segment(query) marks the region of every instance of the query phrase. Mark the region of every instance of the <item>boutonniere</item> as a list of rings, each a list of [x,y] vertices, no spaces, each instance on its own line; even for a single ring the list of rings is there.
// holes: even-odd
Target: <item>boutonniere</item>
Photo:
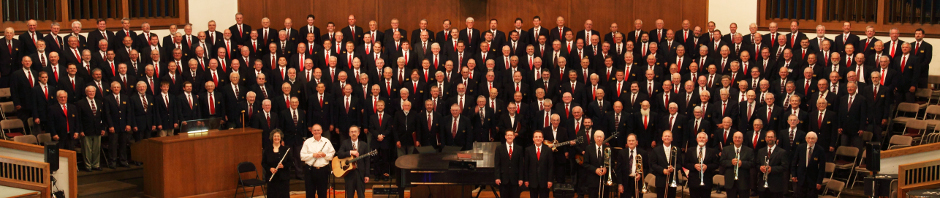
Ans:
[[[126,104],[126,101],[122,101],[122,104]]]
[[[831,121],[827,121],[826,124],[831,124]]]
[[[631,76],[637,76],[635,74],[631,74]]]
[[[356,107],[352,107],[353,110],[356,110]]]
[[[677,126],[678,129],[681,129],[683,127],[681,126]]]
[[[73,118],[76,117],[75,114],[71,114],[71,115]]]
[[[151,106],[153,106],[153,103],[148,104]]]
[[[760,142],[765,142],[765,139],[764,141],[762,138]]]
[[[818,161],[818,158],[816,157],[813,158],[814,161]]]
[[[777,120],[777,117],[772,118],[775,120]]]
[[[886,96],[883,94],[879,96],[882,97],[882,98]]]
[[[328,105],[329,103],[330,102],[325,102],[323,103]]]
[[[920,53],[924,53],[925,51],[924,50],[920,50]]]

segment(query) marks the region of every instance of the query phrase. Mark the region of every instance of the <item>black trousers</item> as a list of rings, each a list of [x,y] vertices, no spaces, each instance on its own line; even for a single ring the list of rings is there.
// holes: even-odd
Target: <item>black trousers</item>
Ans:
[[[793,196],[797,198],[817,198],[819,194],[819,190],[817,189],[816,188],[816,184],[811,182],[807,182],[803,184],[805,185],[795,187]]]
[[[513,198],[519,198],[522,190],[522,186],[519,186],[518,183],[519,179],[514,181],[502,181],[501,185],[499,185],[499,189],[500,197]]]
[[[304,173],[304,177],[306,193],[306,198],[327,198],[327,191],[329,187],[329,178],[332,177],[330,167],[330,165],[324,166],[326,167],[317,168],[310,166],[304,165],[305,169]]]
[[[763,191],[759,193],[759,198],[783,198],[784,196],[784,192],[773,192],[768,189],[764,189]]]
[[[708,184],[704,186],[700,186],[699,184],[700,182],[689,181],[692,182],[688,184],[689,191],[692,198],[706,198],[710,197],[711,193],[712,186]]]
[[[115,133],[108,133],[108,137],[109,145],[110,146],[108,156],[111,163],[120,162],[126,162],[128,159],[128,153],[129,139],[131,134],[125,132],[123,126],[119,131],[119,127],[115,127]]]
[[[352,198],[357,196],[357,194],[359,198],[365,198],[364,190],[365,191],[364,177],[361,171],[357,169],[350,172],[344,177],[345,185],[345,193],[347,198]]]
[[[384,148],[377,148],[377,155],[371,157],[374,173],[372,173],[375,177],[380,178],[385,178],[384,174],[388,174],[390,168],[389,162],[394,154],[395,155],[397,153],[392,153],[390,149]],[[384,139],[387,141],[390,139]]]
[[[749,198],[750,196],[750,188],[740,189],[740,185],[750,186],[749,185],[751,184],[743,184],[740,182],[735,182],[732,184],[726,184],[725,188],[727,195],[728,198]]]
[[[529,190],[530,198],[546,198],[550,197],[550,189],[543,187],[539,187],[541,188],[529,188]]]
[[[676,187],[668,187],[668,183],[666,186],[662,187],[657,187],[657,198],[672,198],[676,197]]]

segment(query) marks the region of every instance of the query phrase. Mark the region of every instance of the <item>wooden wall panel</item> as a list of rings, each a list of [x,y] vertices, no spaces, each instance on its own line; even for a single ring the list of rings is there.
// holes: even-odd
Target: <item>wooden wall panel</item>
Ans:
[[[331,1],[273,0],[239,0],[240,11],[245,15],[245,22],[255,27],[260,27],[260,19],[265,16],[272,18],[272,27],[283,29],[283,17],[292,17],[295,28],[302,26],[306,15],[312,13],[317,16],[316,24],[323,32],[327,22],[334,22],[339,29],[347,25],[347,16],[352,13],[357,19],[356,25],[368,29],[368,20],[377,20],[380,30],[388,29],[391,18],[398,18],[401,22],[400,27],[410,31],[416,29],[420,19],[429,19],[428,28],[436,32],[441,31],[443,19],[452,20],[452,27],[460,29],[466,28],[465,21],[466,17],[474,17],[475,21],[474,28],[482,30],[488,29],[489,19],[497,19],[499,23],[498,28],[503,31],[512,30],[515,18],[521,18],[524,22],[523,28],[528,29],[533,26],[532,17],[541,16],[542,26],[548,28],[556,27],[556,17],[563,16],[566,20],[565,25],[577,31],[584,29],[584,21],[590,18],[593,22],[593,29],[603,34],[609,32],[610,23],[618,23],[620,31],[631,31],[633,19],[642,19],[644,23],[643,29],[647,30],[655,28],[655,19],[663,19],[668,29],[680,29],[682,20],[687,19],[694,25],[704,26],[707,21],[707,1],[695,0],[667,0],[653,1],[631,0],[492,0],[488,1],[470,0],[365,0]]]
[[[618,12],[617,0],[571,0],[571,7],[568,25],[574,31],[583,31],[585,28],[585,23],[589,18],[592,22],[592,29],[600,33],[599,38],[602,43],[603,41],[603,35],[610,31],[609,28],[610,24],[614,22],[619,22],[619,17],[622,13]],[[586,44],[590,43],[590,39],[586,37],[585,42]]]
[[[265,3],[266,8],[275,8],[277,9],[268,10],[267,15],[271,20],[271,27],[281,30],[285,28],[284,23],[286,18],[291,18],[293,24],[292,27],[297,28],[306,24],[306,17],[312,11],[313,1],[278,0],[267,0]],[[257,27],[256,29],[261,27],[260,23],[260,19],[257,20],[258,26],[252,25],[253,28]],[[250,22],[247,19],[246,22]]]
[[[353,1],[313,1],[313,12],[317,17],[317,26],[321,28],[321,32],[325,31],[325,29],[327,22],[333,22],[337,26],[336,31],[338,31],[344,27],[348,26],[347,18],[350,14],[356,16],[356,25],[362,27],[366,30],[368,29],[368,21],[373,20],[377,20],[378,13],[377,4],[377,0],[355,0]],[[388,24],[387,20],[386,22],[379,24]],[[289,0],[292,1],[301,1],[299,0]]]
[[[455,20],[457,16],[457,9],[459,5],[458,0],[383,0],[379,2],[378,29],[383,30],[389,29],[391,19],[396,18],[400,20],[400,27],[409,31],[408,36],[410,37],[410,31],[418,29],[418,24],[421,19],[428,19],[428,29],[438,32],[442,29],[441,23],[446,19]],[[416,5],[427,7],[423,9],[415,9]],[[363,25],[363,28],[367,28],[367,25]],[[407,38],[413,42],[413,38]]]

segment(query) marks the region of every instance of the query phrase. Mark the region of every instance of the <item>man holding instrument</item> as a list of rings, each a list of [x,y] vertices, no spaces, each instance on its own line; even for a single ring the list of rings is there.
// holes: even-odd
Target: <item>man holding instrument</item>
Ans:
[[[690,194],[692,198],[706,198],[710,196],[710,192],[712,188],[713,183],[712,179],[716,172],[719,161],[717,149],[709,148],[706,143],[708,142],[708,135],[704,132],[697,132],[696,139],[697,144],[689,147],[686,153],[683,167],[689,169],[688,180],[688,186],[690,190]]]
[[[760,173],[760,182],[758,186],[760,198],[782,198],[787,189],[787,185],[788,181],[786,179],[789,166],[789,156],[786,150],[776,145],[777,141],[776,140],[775,132],[771,130],[766,132],[765,135],[767,146],[758,150],[757,154],[758,160],[761,160]]]
[[[326,197],[329,184],[329,180],[331,169],[327,167],[336,152],[333,147],[329,139],[322,137],[322,128],[320,124],[315,124],[308,128],[312,134],[313,138],[309,138],[304,141],[300,155],[301,160],[305,163],[305,168],[304,175],[306,194],[306,198]]]
[[[358,168],[351,170],[344,176],[346,195],[347,198],[354,198],[357,194],[359,198],[365,198],[365,183],[369,182],[370,159],[363,159],[355,162]],[[360,127],[353,125],[349,129],[349,135],[350,139],[347,141],[343,141],[339,150],[338,157],[342,159],[343,158],[351,157],[355,158],[360,156],[360,151],[367,152],[371,150],[369,145],[363,140],[359,140],[358,138],[360,131]]]
[[[662,144],[656,146],[653,149],[649,156],[650,156],[649,162],[651,167],[650,172],[654,174],[656,179],[657,193],[657,198],[671,197],[675,197],[676,187],[670,187],[671,182],[678,182],[678,177],[672,174],[678,174],[679,166],[682,163],[678,163],[679,149],[671,144],[673,133],[669,130],[664,130],[662,133]]]
[[[743,146],[744,136],[742,132],[738,131],[733,133],[733,145],[728,145],[723,148],[721,155],[721,165],[724,169],[725,183],[725,189],[729,198],[749,198],[750,186],[749,167],[752,167],[754,158],[753,149]]]
[[[638,141],[635,134],[632,133],[626,136],[626,149],[621,150],[621,155],[618,159],[627,161],[622,161],[619,172],[621,180],[618,190],[624,198],[638,198],[643,197],[642,188],[644,184],[642,179],[645,174],[642,170],[647,170],[648,166],[642,161],[640,162],[645,164],[640,164],[641,168],[637,168],[637,156],[644,158],[648,155],[642,150],[638,149]]]

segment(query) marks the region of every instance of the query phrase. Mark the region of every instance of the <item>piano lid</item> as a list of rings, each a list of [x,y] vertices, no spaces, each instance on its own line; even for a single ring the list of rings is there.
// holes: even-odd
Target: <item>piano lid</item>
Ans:
[[[496,148],[501,142],[475,142],[472,150],[462,151],[458,152],[442,153],[412,154],[399,157],[395,164],[397,168],[412,170],[416,169],[427,170],[444,170],[456,168],[457,167],[451,167],[451,162],[475,162],[477,168],[494,168],[495,164],[494,157]],[[470,159],[458,159],[458,153],[465,154],[470,154]]]

